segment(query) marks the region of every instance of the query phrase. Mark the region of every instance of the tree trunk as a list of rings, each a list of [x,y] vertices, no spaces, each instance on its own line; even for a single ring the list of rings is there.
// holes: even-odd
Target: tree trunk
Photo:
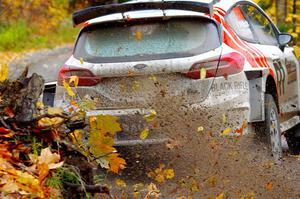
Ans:
[[[286,0],[276,0],[276,13],[277,25],[284,24],[285,22],[286,17],[287,13],[286,6]]]

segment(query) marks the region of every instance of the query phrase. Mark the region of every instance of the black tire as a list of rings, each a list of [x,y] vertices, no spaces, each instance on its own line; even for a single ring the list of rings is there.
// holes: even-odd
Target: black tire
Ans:
[[[268,94],[265,94],[265,121],[263,122],[257,123],[254,125],[255,133],[257,134],[257,138],[261,141],[267,144],[270,149],[275,160],[276,161],[278,161],[282,159],[282,151],[281,138],[280,125],[278,111],[275,101],[272,95]]]
[[[289,149],[289,151],[294,155],[296,155],[300,154],[300,125],[298,125],[292,129],[285,134],[285,138],[286,137]]]

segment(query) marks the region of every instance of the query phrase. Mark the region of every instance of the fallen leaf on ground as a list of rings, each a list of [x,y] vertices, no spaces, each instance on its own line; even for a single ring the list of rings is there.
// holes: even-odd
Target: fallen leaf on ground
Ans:
[[[217,196],[216,199],[224,199],[225,195],[223,191],[222,193]]]
[[[192,179],[190,187],[190,190],[193,192],[200,192],[200,186],[198,182],[199,181],[197,181],[194,179]]]
[[[63,109],[61,108],[48,107],[48,114],[53,115],[58,114],[62,114],[63,113]]]
[[[125,181],[124,181],[120,179],[116,179],[115,182],[116,185],[120,187],[126,187],[126,185]]]
[[[199,133],[204,131],[204,127],[200,126],[199,126],[197,130],[198,133],[199,131]]]
[[[268,182],[265,186],[265,189],[269,190],[273,189],[273,183],[272,182]]]
[[[162,195],[161,194],[160,191],[154,183],[151,183],[151,184],[147,186],[147,190],[148,192],[144,199],[151,199],[151,197],[158,198]]]
[[[63,165],[63,161],[61,162],[59,162],[60,158],[60,155],[56,153],[52,153],[49,147],[42,149],[41,154],[38,158],[38,164],[42,164],[44,163],[48,165],[49,169],[55,169],[61,167]]]

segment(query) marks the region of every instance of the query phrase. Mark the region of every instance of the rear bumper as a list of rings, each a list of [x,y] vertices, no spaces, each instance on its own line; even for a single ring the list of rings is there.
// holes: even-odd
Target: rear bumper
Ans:
[[[240,73],[236,75],[231,76],[226,79],[223,77],[216,78],[209,94],[205,100],[199,103],[193,103],[187,106],[180,106],[181,111],[186,111],[201,115],[201,117],[197,117],[197,125],[205,127],[206,132],[212,132],[218,136],[221,132],[229,127],[233,131],[228,135],[234,135],[235,130],[241,128],[245,122],[250,123],[250,100],[249,83],[244,73]],[[115,146],[129,146],[144,145],[163,144],[170,140],[168,137],[158,133],[156,137],[155,133],[147,139],[143,140],[139,139],[137,132],[135,137],[129,136],[131,138],[126,140],[126,136],[121,137],[121,139],[115,138]],[[104,110],[95,110],[87,112],[87,117],[101,115],[112,115],[120,117],[124,117],[143,116],[149,114],[150,110],[134,108],[130,109],[117,109]],[[64,103],[64,97],[60,95],[56,95],[55,106],[68,107],[69,103]],[[242,134],[246,134],[249,132],[246,128]],[[177,110],[173,110],[172,114],[176,114]],[[64,90],[58,87],[57,90]],[[157,110],[159,117],[159,111]],[[130,121],[136,121],[131,119]]]

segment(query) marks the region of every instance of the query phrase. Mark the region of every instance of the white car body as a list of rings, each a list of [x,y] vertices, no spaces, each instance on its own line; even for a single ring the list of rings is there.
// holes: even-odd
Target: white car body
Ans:
[[[120,85],[121,79],[133,87],[137,81],[142,89],[150,84],[152,80],[143,77],[153,75],[160,80],[166,72],[183,73],[189,71],[192,65],[200,60],[206,60],[221,54],[239,53],[244,59],[243,70],[235,74],[195,80],[176,78],[172,79],[172,86],[168,85],[169,96],[180,96],[183,92],[194,96],[188,103],[188,108],[201,111],[204,107],[209,110],[220,112],[209,120],[220,121],[220,115],[225,114],[229,121],[234,118],[235,128],[239,128],[246,122],[249,127],[255,122],[265,121],[264,105],[264,93],[270,93],[276,98],[281,118],[281,131],[284,132],[299,123],[299,114],[300,100],[299,96],[300,86],[299,82],[300,78],[299,64],[293,52],[293,48],[286,45],[283,51],[277,46],[259,44],[245,41],[238,36],[227,23],[226,16],[234,6],[240,3],[255,6],[260,12],[264,13],[256,4],[248,0],[223,0],[213,3],[214,14],[212,18],[204,13],[182,10],[143,10],[112,14],[91,19],[85,22],[85,27],[103,23],[121,20],[125,18],[130,19],[186,17],[195,16],[193,17],[212,19],[221,24],[222,38],[222,44],[217,48],[201,54],[188,57],[140,61],[130,61],[114,63],[95,63],[84,60],[84,63],[73,55],[67,60],[66,65],[84,68],[90,71],[95,75],[104,78],[119,78],[117,82],[108,81],[104,84],[100,83],[94,86],[80,86],[76,88],[76,92],[94,97],[101,96],[109,99],[111,103],[118,102],[125,100],[130,106],[124,106],[100,107],[87,113],[90,116],[104,114],[122,116],[139,114],[143,115],[148,113],[149,109],[143,109],[139,104],[134,108],[134,103],[141,104],[151,93],[136,92],[136,96],[132,97],[130,93],[122,94]],[[56,91],[55,106],[65,107],[69,106],[67,93],[62,85],[57,85]],[[134,140],[117,140],[116,145],[123,145],[152,144],[166,141],[161,139],[147,139],[143,141],[136,139]],[[275,82],[275,89],[269,84],[270,79]],[[219,131],[223,131],[225,127],[221,125]],[[132,77],[127,74],[133,73]],[[275,27],[273,31],[278,31]],[[275,62],[280,64],[275,66]],[[245,134],[249,131],[245,129]],[[197,2],[206,2],[200,0]]]

